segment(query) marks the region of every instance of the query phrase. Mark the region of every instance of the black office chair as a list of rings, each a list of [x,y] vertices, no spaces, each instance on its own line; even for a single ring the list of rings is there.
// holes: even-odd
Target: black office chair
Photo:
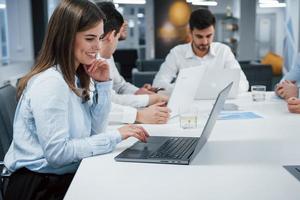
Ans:
[[[250,86],[255,85],[265,85],[268,92],[273,90],[272,85],[272,80],[273,76],[272,69],[271,65],[266,65],[258,63],[242,63],[240,62],[241,67],[246,76]],[[249,86],[249,90],[250,92],[250,88]]]
[[[16,88],[14,87],[8,83],[7,83],[0,87],[0,160],[4,160],[3,159],[11,143],[13,135],[13,124],[14,116],[17,104],[16,95]],[[1,195],[0,200],[3,196],[4,192],[7,185],[7,180],[10,174],[6,169],[4,166],[3,162],[0,162],[2,174],[1,172],[1,178],[0,185]]]
[[[0,88],[0,115],[2,119],[2,123],[4,123],[0,126],[4,127],[4,132],[0,135],[0,140],[2,151],[6,153],[9,147],[12,140],[13,130],[13,124],[14,116],[17,104],[16,95],[16,88],[9,84],[6,84]],[[4,156],[5,155],[0,155],[0,159],[3,160]]]
[[[115,62],[121,63],[120,64],[120,74],[126,79],[124,80],[130,81],[131,79],[131,72],[132,68],[135,68],[136,61],[138,57],[138,53],[137,49],[118,49],[120,50],[116,50],[114,54],[113,54]]]
[[[140,87],[147,83],[150,84],[152,84],[153,80],[161,65],[164,61],[164,59],[151,59],[149,60],[137,60],[136,65],[137,67],[132,69],[132,82],[135,86]]]
[[[152,71],[157,71],[155,72],[159,71],[161,65],[164,61],[164,59],[151,59],[149,60],[137,60],[136,63],[136,67],[139,71],[143,72]]]
[[[136,68],[135,68],[133,69],[132,70],[132,84],[136,86],[137,87],[143,87],[144,84],[149,83],[147,84],[152,84],[154,78],[157,72],[158,71],[140,71]]]

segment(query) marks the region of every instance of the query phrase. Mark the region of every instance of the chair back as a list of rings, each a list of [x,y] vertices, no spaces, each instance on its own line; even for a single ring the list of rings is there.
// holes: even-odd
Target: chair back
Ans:
[[[152,84],[154,78],[157,72],[155,71],[140,71],[136,68],[135,67],[132,71],[132,84],[136,86],[137,87],[143,87],[144,84]]]
[[[131,71],[134,67],[135,68],[136,61],[138,57],[138,53],[137,49],[118,49],[120,50],[116,50],[113,55],[115,62],[121,63],[120,64],[120,73],[127,81],[131,79]]]
[[[272,91],[272,80],[273,76],[272,69],[271,65],[267,65],[256,63],[252,64],[250,63],[246,64],[244,63],[240,63],[241,65],[241,67],[246,76],[250,86],[255,85],[265,85],[267,90],[268,91]],[[249,90],[250,92],[250,88],[249,86]]]
[[[9,84],[0,87],[0,160],[4,160],[3,159],[11,143],[13,134],[13,124],[14,116],[17,104],[16,95],[16,88]]]
[[[153,59],[149,60],[137,60],[136,65],[138,70],[141,71],[159,71],[159,69],[161,65],[164,61],[164,59]]]

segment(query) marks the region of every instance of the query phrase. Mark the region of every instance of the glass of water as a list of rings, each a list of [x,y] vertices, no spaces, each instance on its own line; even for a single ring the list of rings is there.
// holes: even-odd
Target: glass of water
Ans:
[[[198,108],[196,107],[192,107],[188,109],[179,109],[179,115],[180,127],[184,129],[188,129],[197,128],[198,120]]]
[[[251,92],[253,101],[258,102],[265,101],[266,95],[266,86],[264,85],[252,85],[251,88]]]

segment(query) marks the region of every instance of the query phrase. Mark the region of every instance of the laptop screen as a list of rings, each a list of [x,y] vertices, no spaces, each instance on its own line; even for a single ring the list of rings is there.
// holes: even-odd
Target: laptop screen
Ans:
[[[233,85],[231,90],[227,98],[236,98],[238,94],[239,88],[241,70],[237,68],[238,69],[233,68],[235,69],[223,69],[217,72],[214,70],[207,71],[205,72],[202,80],[200,81],[199,86],[197,92],[195,96],[196,99],[216,99],[217,96],[222,89],[230,83],[233,82]]]
[[[187,110],[193,101],[197,91],[200,80],[201,80],[205,70],[205,68],[200,66],[196,66],[194,67],[186,68],[180,70],[175,84],[174,90],[173,90],[167,106],[170,108],[171,112],[171,118],[177,116],[179,111],[179,107],[182,109],[186,107]]]
[[[191,160],[199,153],[201,149],[207,141],[211,133],[216,121],[219,114],[222,109],[226,99],[228,95],[233,84],[233,82],[232,82],[222,90],[219,94],[217,98],[211,111],[207,121],[200,137],[198,141],[198,143],[192,155],[191,156]]]

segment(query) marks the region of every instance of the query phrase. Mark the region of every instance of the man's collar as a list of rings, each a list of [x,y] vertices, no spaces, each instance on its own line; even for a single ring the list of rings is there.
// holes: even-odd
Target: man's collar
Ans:
[[[215,57],[216,56],[216,52],[214,43],[211,43],[209,51],[209,54]]]
[[[194,52],[193,51],[192,47],[192,43],[189,43],[188,46],[185,56],[185,58],[191,58],[195,56],[196,56]]]

